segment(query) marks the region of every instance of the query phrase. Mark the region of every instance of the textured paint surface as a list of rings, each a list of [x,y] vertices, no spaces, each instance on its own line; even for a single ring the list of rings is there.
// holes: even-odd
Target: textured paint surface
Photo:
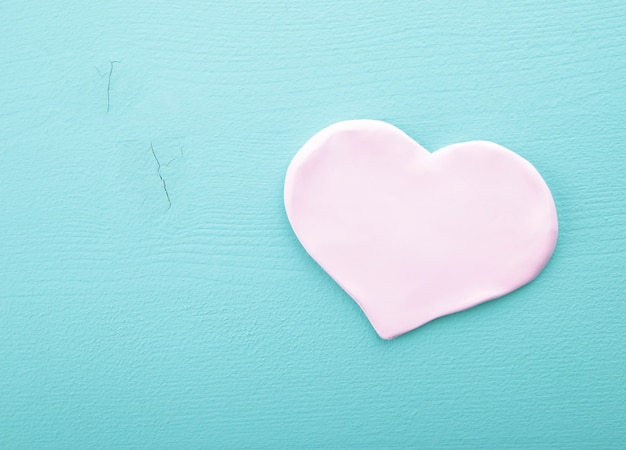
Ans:
[[[533,165],[515,153],[493,142],[479,141],[452,144],[431,153],[399,129],[384,121],[368,120],[349,120],[336,123],[315,134],[294,156],[286,173],[284,195],[287,217],[298,239],[310,255],[357,303],[381,338],[391,339],[436,319],[503,296],[532,281],[546,265],[555,248],[558,231],[557,216],[554,201],[547,185]]]
[[[624,176],[626,172],[626,3],[589,1],[451,2],[170,2],[4,1],[0,7],[0,448],[179,447],[361,447],[421,445],[425,447],[618,448],[626,441],[626,293],[626,199]],[[550,264],[536,281],[504,298],[433,322],[391,342],[380,341],[354,302],[305,254],[288,225],[282,202],[283,177],[290,159],[312,134],[338,120],[367,117],[393,122],[428,149],[478,138],[497,142],[533,162],[551,188],[559,213],[559,243]]]

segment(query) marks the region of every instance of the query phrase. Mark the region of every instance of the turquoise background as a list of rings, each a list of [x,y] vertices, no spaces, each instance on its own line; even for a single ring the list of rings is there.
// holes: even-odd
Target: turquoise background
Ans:
[[[626,437],[626,191],[626,2],[568,1],[311,1],[28,2],[3,0],[0,13],[0,448],[70,448],[327,447],[624,448]],[[290,229],[282,205],[282,182],[289,160],[309,137],[332,122],[354,118],[389,120],[431,150],[459,141],[485,138],[509,147],[534,163],[553,191],[560,218],[560,239],[552,261],[536,281],[505,298],[436,321],[389,343],[378,338],[355,303],[305,254]],[[162,164],[160,173],[149,146]]]

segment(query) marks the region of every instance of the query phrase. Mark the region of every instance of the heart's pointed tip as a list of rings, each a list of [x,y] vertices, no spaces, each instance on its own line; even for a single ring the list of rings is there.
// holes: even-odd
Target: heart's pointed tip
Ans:
[[[390,341],[395,339],[414,330],[417,327],[406,330],[394,331],[379,331],[375,329],[377,335],[382,339],[386,341]]]
[[[376,325],[370,321],[370,323],[374,329],[377,335],[382,339],[388,341],[392,340],[415,329],[416,327],[411,328],[407,329],[406,328],[398,329],[396,325],[395,329],[393,326],[381,327],[380,324]]]
[[[394,338],[398,336],[397,334],[392,334],[382,333],[378,331],[375,330],[377,335],[382,339],[386,341],[390,341],[394,339]]]

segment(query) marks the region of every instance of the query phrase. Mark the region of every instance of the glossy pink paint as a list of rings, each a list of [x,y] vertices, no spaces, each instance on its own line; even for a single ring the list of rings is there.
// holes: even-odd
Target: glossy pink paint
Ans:
[[[530,282],[541,272],[555,249],[558,228],[555,204],[546,183],[531,163],[509,150],[492,142],[475,141],[450,145],[431,154],[400,130],[384,121],[355,120],[337,123],[321,131],[308,141],[293,158],[286,175],[284,195],[286,211],[293,230],[306,250],[360,306],[379,335],[385,339],[391,339],[435,319],[504,295]]]

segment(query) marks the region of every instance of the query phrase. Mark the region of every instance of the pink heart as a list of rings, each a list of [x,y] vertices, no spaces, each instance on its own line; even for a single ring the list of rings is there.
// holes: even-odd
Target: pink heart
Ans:
[[[450,145],[431,154],[396,127],[382,121],[356,120],[337,123],[321,131],[308,141],[293,158],[286,175],[284,197],[286,211],[293,230],[306,250],[360,306],[381,338],[391,339],[442,316],[463,310],[506,294],[533,280],[545,266],[555,247],[558,227],[554,201],[542,177],[530,163],[511,151],[492,142],[476,141]]]

